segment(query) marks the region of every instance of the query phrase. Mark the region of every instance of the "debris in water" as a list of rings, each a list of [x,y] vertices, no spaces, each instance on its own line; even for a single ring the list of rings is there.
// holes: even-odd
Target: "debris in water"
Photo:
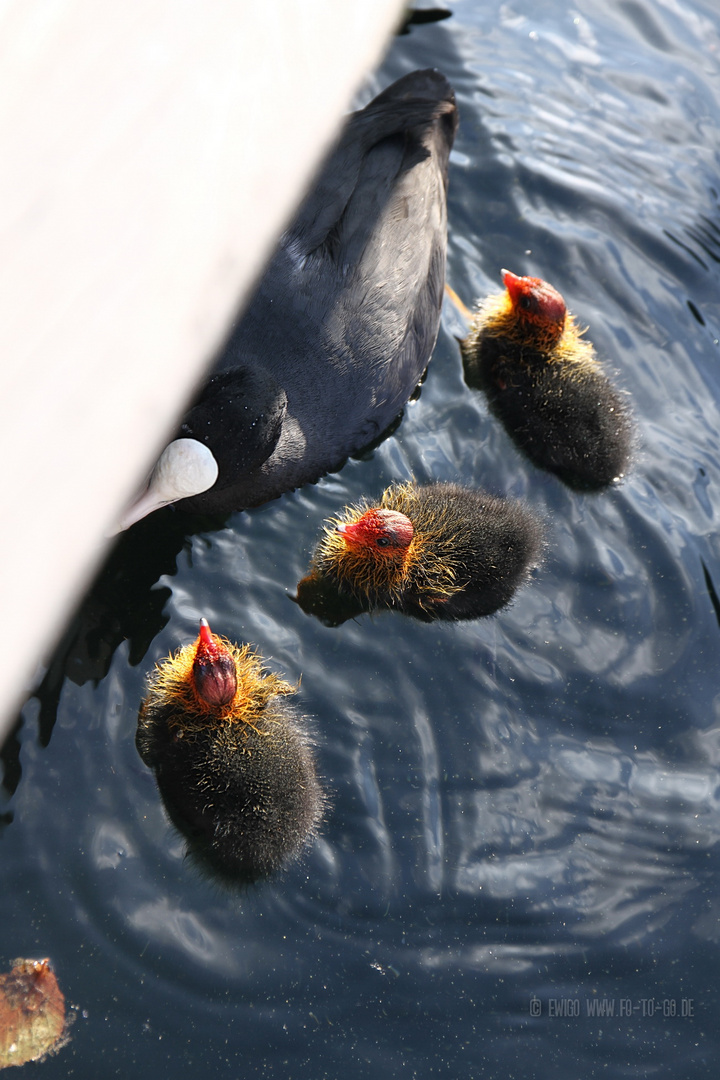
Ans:
[[[67,1040],[65,1000],[47,959],[38,961],[19,959],[14,961],[11,972],[0,975],[0,1068],[41,1059],[47,1054],[60,1048]]]

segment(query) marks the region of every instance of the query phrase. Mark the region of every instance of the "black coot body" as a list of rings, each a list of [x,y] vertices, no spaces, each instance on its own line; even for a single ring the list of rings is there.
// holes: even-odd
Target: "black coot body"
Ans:
[[[219,474],[212,487],[177,504],[194,512],[224,513],[257,505],[340,467],[349,456],[367,446],[388,428],[412,395],[427,365],[437,337],[444,287],[447,237],[446,198],[448,160],[458,122],[454,94],[444,76],[430,69],[405,75],[350,118],[290,228],[284,234],[247,310],[227,342],[211,380],[186,418],[177,436],[205,442],[218,460]],[[160,496],[155,506],[180,498]]]

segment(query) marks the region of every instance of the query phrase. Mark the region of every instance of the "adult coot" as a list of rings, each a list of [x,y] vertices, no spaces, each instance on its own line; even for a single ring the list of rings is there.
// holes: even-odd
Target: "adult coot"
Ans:
[[[142,760],[154,770],[160,793],[173,824],[183,833],[197,862],[222,880],[244,883],[268,876],[297,855],[316,831],[324,806],[324,797],[316,773],[306,721],[286,698],[296,690],[276,675],[264,670],[260,660],[246,645],[241,648],[211,633],[206,620],[202,620],[198,639],[161,662],[154,671],[139,714],[136,742]]]
[[[307,611],[326,582],[361,602],[365,609],[392,608],[425,621],[471,619],[491,614],[508,603],[538,563],[543,549],[543,526],[535,514],[519,501],[495,497],[483,491],[452,484],[415,485],[407,484],[388,487],[377,505],[367,501],[347,509],[330,521],[313,557],[311,572],[298,588],[298,601]]]
[[[444,76],[434,70],[410,72],[349,118],[340,138],[279,246],[250,304],[229,339],[212,375],[183,421],[177,439],[163,452],[145,493],[122,519],[122,529],[163,504],[177,501],[190,511],[223,513],[257,505],[340,467],[348,456],[374,441],[395,419],[415,389],[429,361],[438,331],[445,275],[447,165],[458,121],[454,93]]]
[[[592,344],[581,335],[559,292],[540,278],[518,276],[503,270],[505,294],[487,297],[474,317],[469,336],[461,343],[467,384],[485,391],[492,412],[499,418],[514,441],[535,464],[557,475],[571,488],[590,491],[603,489],[624,475],[629,463],[633,440],[633,427],[626,399],[613,386],[597,360]]]

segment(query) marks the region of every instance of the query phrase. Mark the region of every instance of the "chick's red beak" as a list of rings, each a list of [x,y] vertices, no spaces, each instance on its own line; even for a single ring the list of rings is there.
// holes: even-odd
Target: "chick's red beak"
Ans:
[[[509,293],[512,301],[516,303],[519,296],[520,297],[523,278],[505,269],[501,271],[503,282]]]
[[[200,631],[196,646],[196,652],[193,664],[193,679],[195,690],[199,698],[210,706],[221,706],[229,704],[234,697],[237,690],[237,675],[235,661],[230,652],[222,642],[211,633],[208,622],[203,618],[200,623]]]
[[[341,534],[346,541],[351,544],[361,545],[366,543],[365,531],[359,522],[348,524],[341,523],[336,526],[336,531]]]
[[[528,276],[518,276],[507,270],[502,270],[502,279],[507,289],[513,308],[519,316],[547,328],[554,328],[559,333],[564,325],[567,313],[565,302],[561,294],[551,285],[542,279]]]

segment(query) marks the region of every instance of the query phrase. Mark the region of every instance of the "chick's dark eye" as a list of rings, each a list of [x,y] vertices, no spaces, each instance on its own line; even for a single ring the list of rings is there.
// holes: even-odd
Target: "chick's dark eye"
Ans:
[[[386,547],[390,545],[390,538],[386,536],[381,536],[376,539],[376,545],[379,547]]]

